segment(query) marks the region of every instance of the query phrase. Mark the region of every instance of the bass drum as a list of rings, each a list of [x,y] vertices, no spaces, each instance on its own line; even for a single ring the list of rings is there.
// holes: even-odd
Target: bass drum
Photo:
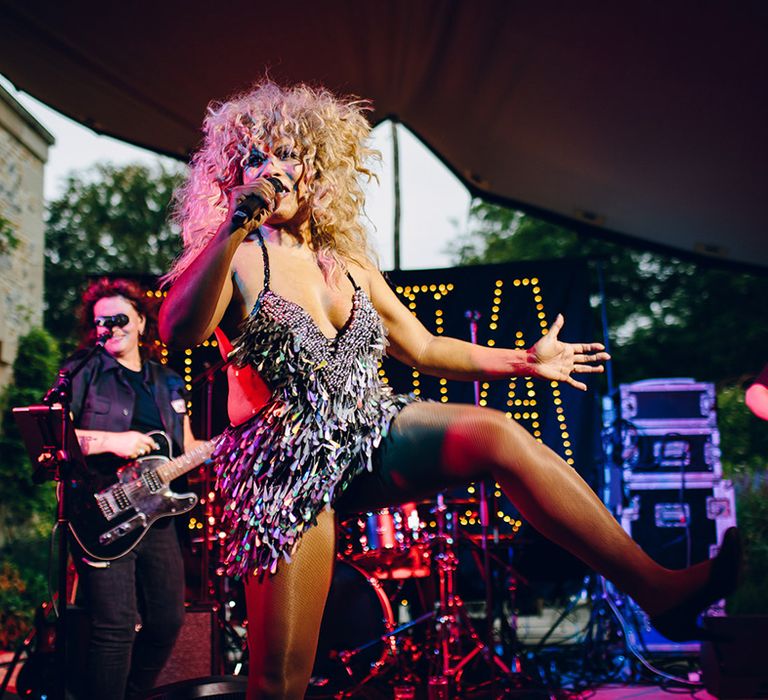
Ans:
[[[349,696],[383,669],[393,657],[395,646],[394,638],[380,638],[395,627],[392,609],[388,599],[380,584],[355,565],[343,560],[337,560],[322,622],[315,663],[306,698],[335,698]]]

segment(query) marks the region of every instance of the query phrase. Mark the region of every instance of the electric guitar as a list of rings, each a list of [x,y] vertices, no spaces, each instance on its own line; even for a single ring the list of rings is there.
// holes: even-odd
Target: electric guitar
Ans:
[[[169,485],[172,480],[202,464],[213,452],[215,441],[208,441],[176,458],[171,458],[172,450],[170,438],[161,430],[148,433],[161,448],[149,455],[127,463],[110,476],[92,475],[72,482],[68,494],[70,528],[77,542],[88,555],[98,560],[114,560],[128,553],[136,546],[157,519],[186,513],[196,505],[198,498],[194,493],[179,494],[172,491]]]

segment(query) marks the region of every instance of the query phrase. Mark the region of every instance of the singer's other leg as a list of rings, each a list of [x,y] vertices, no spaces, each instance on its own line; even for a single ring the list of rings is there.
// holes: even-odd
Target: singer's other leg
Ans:
[[[291,564],[280,561],[276,574],[250,578],[245,585],[248,621],[249,673],[248,682],[248,700],[300,700],[304,696],[312,671],[324,608],[330,585],[335,553],[335,538],[334,515],[329,511],[323,511],[318,518],[318,525],[305,533]]]

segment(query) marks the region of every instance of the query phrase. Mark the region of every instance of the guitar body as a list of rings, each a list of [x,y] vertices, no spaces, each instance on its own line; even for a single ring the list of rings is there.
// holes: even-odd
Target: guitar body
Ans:
[[[77,542],[90,557],[101,560],[114,560],[131,551],[158,519],[185,513],[195,506],[198,499],[194,493],[179,494],[172,491],[169,485],[170,480],[202,463],[210,454],[213,443],[207,443],[176,459],[171,459],[171,445],[166,435],[160,431],[149,433],[162,448],[150,455],[125,464],[112,476],[96,476],[73,482],[68,493],[70,528]]]

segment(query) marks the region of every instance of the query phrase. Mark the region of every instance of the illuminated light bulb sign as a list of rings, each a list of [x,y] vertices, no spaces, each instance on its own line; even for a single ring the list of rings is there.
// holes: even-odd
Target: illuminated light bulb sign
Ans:
[[[591,340],[591,322],[585,264],[556,261],[476,266],[443,270],[418,270],[389,272],[389,282],[403,304],[437,337],[446,336],[469,340],[469,323],[465,317],[466,311],[479,311],[478,344],[492,348],[527,349],[548,332],[549,325],[560,311],[567,317],[562,339],[573,341]],[[526,428],[535,439],[548,445],[573,466],[578,464],[580,472],[596,469],[591,452],[591,423],[583,417],[593,412],[593,402],[589,396],[561,384],[523,376],[511,377],[505,380],[481,381],[479,387],[479,405],[499,409]],[[473,383],[424,375],[415,368],[407,368],[386,358],[378,369],[382,380],[398,392],[411,392],[421,398],[454,403],[475,403]],[[511,506],[498,487],[491,492],[497,517],[514,532],[521,526]],[[468,525],[479,524],[478,508],[469,507],[458,513],[459,521]],[[467,496],[476,496],[475,486],[467,488]]]

